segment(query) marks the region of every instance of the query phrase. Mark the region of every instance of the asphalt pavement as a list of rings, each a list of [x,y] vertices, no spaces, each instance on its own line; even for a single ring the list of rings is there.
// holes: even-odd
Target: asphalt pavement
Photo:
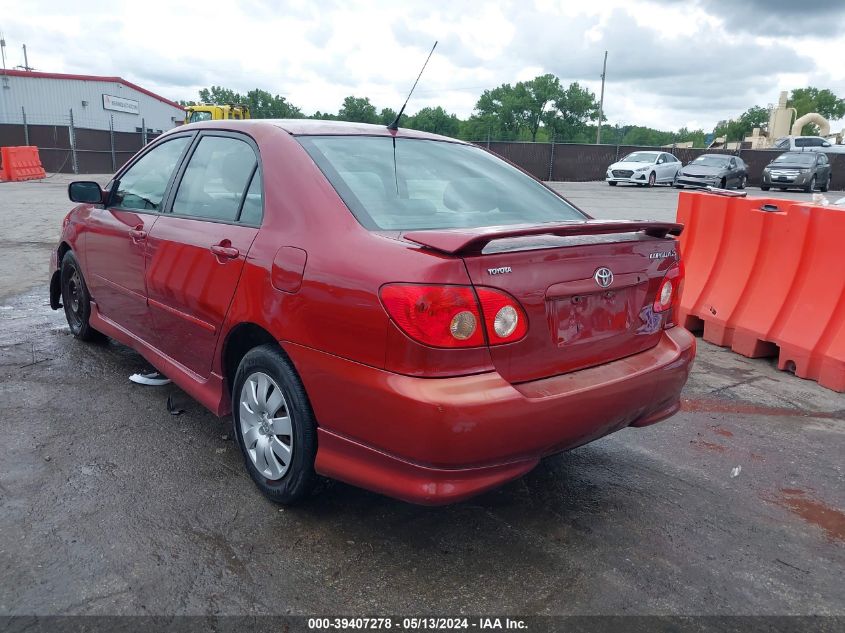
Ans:
[[[0,615],[184,614],[476,614],[845,615],[845,479],[843,475],[845,397],[776,369],[773,360],[750,360],[703,342],[678,416],[645,429],[629,429],[543,462],[523,479],[461,504],[423,509],[335,482],[299,507],[282,509],[262,498],[245,472],[227,420],[214,417],[176,387],[144,387],[129,382],[128,377],[146,365],[136,353],[116,343],[84,344],[71,338],[62,313],[49,310],[46,284],[47,256],[69,204],[59,197],[67,183],[57,180],[50,184],[0,184],[0,220],[6,253],[29,253],[13,274],[4,266],[0,300],[0,417],[5,441],[0,444]],[[660,219],[674,217],[675,189],[608,188],[603,182],[554,184],[597,218],[633,214]],[[184,414],[172,416],[166,405],[169,395]]]

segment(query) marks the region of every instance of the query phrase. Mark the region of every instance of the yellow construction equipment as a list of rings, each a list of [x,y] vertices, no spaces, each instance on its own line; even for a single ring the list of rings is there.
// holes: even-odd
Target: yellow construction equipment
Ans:
[[[186,106],[185,124],[187,124],[201,121],[235,119],[251,119],[249,106],[242,104],[227,104],[223,105],[205,104]]]

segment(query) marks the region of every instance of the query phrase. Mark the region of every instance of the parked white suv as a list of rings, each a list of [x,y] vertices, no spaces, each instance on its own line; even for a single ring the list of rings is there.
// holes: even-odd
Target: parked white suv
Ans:
[[[772,148],[782,151],[822,151],[828,153],[845,153],[845,145],[836,144],[825,138],[814,136],[786,136],[777,139]]]

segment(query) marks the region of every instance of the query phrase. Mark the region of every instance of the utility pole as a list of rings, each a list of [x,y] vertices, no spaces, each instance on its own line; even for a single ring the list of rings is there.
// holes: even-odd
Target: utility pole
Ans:
[[[22,66],[18,66],[18,68],[20,68],[24,70],[25,71],[33,71],[34,69],[35,68],[29,66],[28,61],[26,45],[24,43],[23,45],[24,65]]]
[[[600,144],[601,140],[601,132],[603,113],[603,106],[605,83],[606,72],[607,56],[608,52],[606,50],[604,56],[603,68],[601,76],[602,81],[601,88],[600,102],[596,144]]]

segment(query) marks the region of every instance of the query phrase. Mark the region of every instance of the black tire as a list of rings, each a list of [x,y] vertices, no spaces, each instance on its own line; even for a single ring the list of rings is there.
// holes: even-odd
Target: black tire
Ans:
[[[65,315],[72,334],[76,338],[83,341],[102,341],[105,337],[91,326],[89,322],[91,311],[91,298],[80,266],[72,251],[67,251],[62,259],[60,270],[60,289]]]
[[[724,189],[728,188],[727,187],[727,183],[726,178],[722,178],[719,183],[719,188]]]
[[[738,189],[743,190],[744,190],[746,186],[747,178],[746,176],[742,176],[739,181],[737,187]]]
[[[816,176],[814,175],[804,189],[805,193],[810,193],[814,191],[816,186]]]
[[[611,186],[616,186],[617,184],[617,182],[615,181],[608,181],[608,185]]]
[[[314,467],[317,444],[316,421],[305,390],[291,362],[277,346],[270,344],[253,348],[243,358],[236,373],[232,395],[233,429],[248,473],[262,493],[275,503],[289,505],[301,500],[310,493],[318,479]],[[279,479],[270,479],[256,467],[245,444],[243,426],[241,422],[241,392],[247,380],[263,373],[270,377],[281,389],[291,428],[291,456],[287,469]]]
[[[656,183],[656,174],[652,171],[649,175],[647,183],[648,188],[649,187],[653,187]]]
[[[832,176],[829,176],[826,182],[820,189],[821,192],[828,192],[831,184]]]
[[[769,191],[770,187],[766,185],[761,185],[760,187],[761,191]]]

